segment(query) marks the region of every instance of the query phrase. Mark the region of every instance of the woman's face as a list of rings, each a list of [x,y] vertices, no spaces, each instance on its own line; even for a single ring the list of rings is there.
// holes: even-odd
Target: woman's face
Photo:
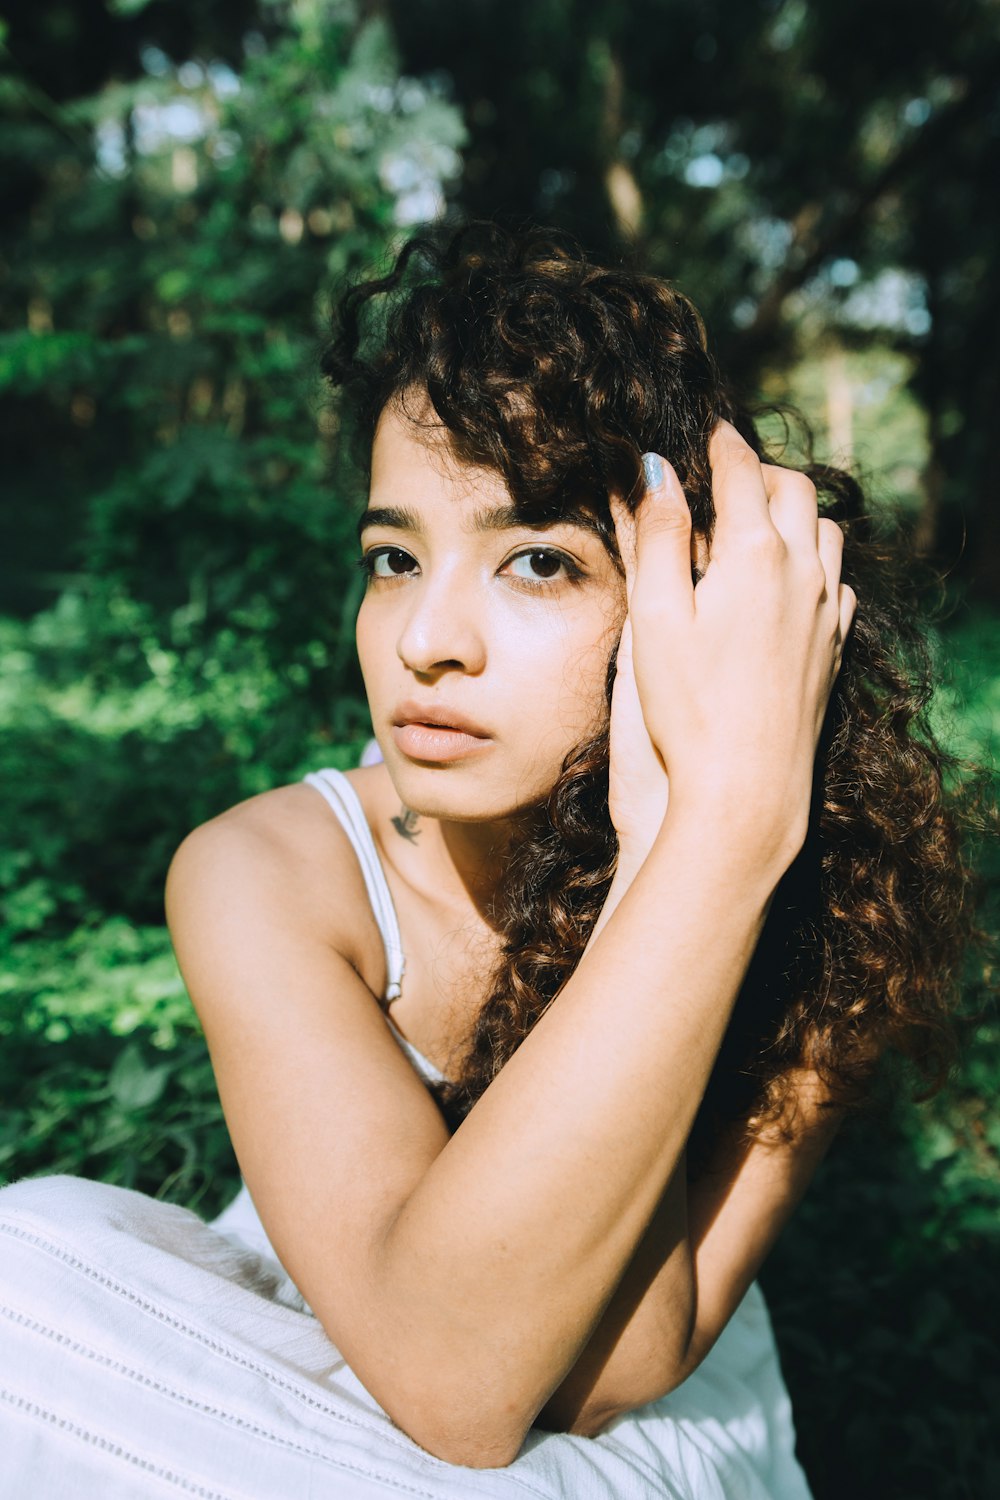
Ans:
[[[625,614],[624,583],[598,532],[585,516],[539,527],[517,521],[506,484],[496,472],[462,463],[453,453],[447,428],[416,427],[393,402],[382,413],[374,440],[369,504],[359,532],[370,578],[357,622],[357,643],[373,724],[391,778],[405,807],[428,816],[461,821],[501,820],[543,799],[556,780],[567,752],[599,728],[605,718],[607,665]]]

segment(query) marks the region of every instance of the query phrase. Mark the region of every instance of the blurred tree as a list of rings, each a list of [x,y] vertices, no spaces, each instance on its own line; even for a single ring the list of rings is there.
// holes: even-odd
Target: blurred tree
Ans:
[[[803,330],[836,329],[849,348],[880,344],[913,356],[913,387],[928,411],[930,447],[919,536],[924,549],[953,561],[970,529],[963,566],[984,593],[1000,590],[1000,511],[993,499],[997,426],[992,416],[1000,377],[1000,318],[989,263],[1000,232],[1000,38],[996,0],[749,0],[475,0],[386,0],[408,69],[448,80],[470,126],[461,198],[471,213],[503,213],[564,224],[605,255],[633,255],[679,283],[703,309],[725,366],[751,397],[761,389],[763,371],[787,365],[801,353]]]
[[[89,529],[84,565],[102,575],[159,528],[152,595],[189,604],[210,571],[218,581],[219,549],[237,555],[257,508],[303,525],[302,508],[330,512],[319,500],[315,415],[291,383],[305,370],[323,318],[316,294],[346,271],[381,255],[397,226],[434,213],[440,183],[455,168],[462,131],[457,116],[414,81],[400,80],[387,29],[376,20],[359,28],[353,6],[338,0],[256,5],[260,29],[244,32],[250,6],[159,6],[119,0],[121,37],[113,29],[101,88],[62,101],[44,92],[46,79],[67,84],[59,46],[41,47],[29,31],[23,49],[42,79],[20,72],[13,35],[5,79],[3,285],[0,385],[5,397],[3,438],[12,488],[31,497],[37,564],[17,577],[23,604],[37,603],[53,585],[37,569],[55,573],[79,558],[80,532]],[[164,46],[217,43],[223,22],[239,28],[225,47],[240,63],[240,75],[212,53],[172,60]],[[67,17],[53,35],[75,56],[82,34]],[[217,497],[210,541],[188,509],[212,505]],[[129,505],[144,512],[138,531],[125,521]],[[173,547],[199,553],[198,559],[169,556]],[[97,65],[91,57],[80,76],[92,80]]]
[[[412,221],[435,216],[464,137],[457,111],[400,71],[386,22],[360,19],[349,0],[271,0],[254,7],[255,27],[246,32],[248,7],[157,6],[118,0],[103,80],[92,56],[80,69],[92,92],[66,98],[71,69],[23,33],[25,56],[64,96],[53,97],[23,68],[13,32],[0,94],[8,202],[0,243],[0,429],[8,491],[19,500],[2,533],[7,609],[26,615],[59,601],[29,627],[34,664],[52,691],[10,689],[24,730],[6,737],[7,778],[19,785],[32,863],[0,872],[13,894],[47,861],[61,870],[60,898],[155,916],[169,849],[193,822],[293,772],[317,740],[344,741],[363,732],[366,715],[353,655],[355,483],[337,462],[336,419],[314,375],[333,283],[384,256]],[[230,24],[224,50],[240,71],[212,52],[173,58],[165,47],[216,46]],[[88,46],[68,20],[51,50]],[[68,832],[42,837],[42,826],[69,817]]]

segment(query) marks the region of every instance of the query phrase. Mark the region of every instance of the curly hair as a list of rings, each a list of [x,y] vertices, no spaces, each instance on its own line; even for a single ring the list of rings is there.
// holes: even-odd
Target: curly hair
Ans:
[[[795,1070],[816,1070],[834,1103],[848,1109],[866,1101],[877,1062],[888,1049],[911,1060],[926,1098],[941,1085],[955,1056],[960,964],[965,950],[988,935],[975,922],[974,873],[963,835],[976,822],[948,774],[976,769],[941,747],[923,716],[938,678],[914,583],[919,573],[897,521],[868,513],[859,483],[846,472],[810,462],[803,469],[817,487],[821,510],[844,531],[842,577],[857,593],[857,611],[817,751],[809,831],[802,850],[779,884],[692,1132],[688,1170],[696,1172],[722,1129],[738,1125],[747,1139],[784,1120]],[[708,349],[703,323],[690,301],[663,280],[634,270],[595,265],[567,234],[538,228],[512,233],[489,221],[421,236],[404,245],[388,275],[353,286],[342,296],[323,364],[366,464],[379,416],[388,403],[425,391],[459,458],[498,471],[526,522],[557,519],[571,502],[594,516],[611,556],[618,559],[608,495],[617,492],[634,508],[642,498],[641,454],[658,451],[674,466],[691,508],[693,529],[711,545],[714,520],[707,442],[719,419],[731,421],[762,459],[767,457],[749,412],[736,402]],[[439,1103],[453,1128],[496,1075],[574,971],[607,895],[616,865],[617,841],[608,810],[608,723],[599,734],[573,750],[506,871],[491,912],[501,954],[455,1079],[436,1088]]]

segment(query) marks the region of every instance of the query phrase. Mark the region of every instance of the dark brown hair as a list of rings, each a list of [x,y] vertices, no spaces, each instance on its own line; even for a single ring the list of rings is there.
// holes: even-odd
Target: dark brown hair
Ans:
[[[896,520],[867,512],[860,484],[844,471],[809,463],[823,514],[835,519],[845,533],[842,579],[856,590],[858,608],[818,748],[809,836],[782,880],[739,997],[691,1139],[692,1171],[726,1122],[742,1121],[750,1135],[784,1118],[793,1070],[815,1069],[841,1105],[859,1105],[869,1093],[875,1063],[888,1048],[911,1060],[928,1095],[943,1081],[955,1051],[954,1028],[962,955],[986,934],[974,923],[973,872],[964,845],[963,784],[945,787],[948,773],[976,771],[939,745],[925,718],[937,675],[917,602],[916,565]],[[423,236],[406,244],[388,275],[353,287],[342,299],[324,365],[366,461],[382,408],[411,391],[426,392],[459,457],[500,472],[526,521],[557,518],[571,502],[591,511],[616,556],[608,493],[641,500],[641,454],[656,451],[672,463],[687,494],[694,528],[710,542],[714,523],[707,441],[720,418],[730,420],[763,457],[752,417],[734,401],[709,351],[700,317],[687,299],[660,278],[592,263],[569,236],[541,228],[513,234],[492,223],[476,223],[450,234]],[[519,844],[492,912],[503,950],[457,1077],[437,1091],[453,1125],[488,1086],[577,965],[612,879],[618,847],[608,812],[607,730],[572,752],[527,838]]]

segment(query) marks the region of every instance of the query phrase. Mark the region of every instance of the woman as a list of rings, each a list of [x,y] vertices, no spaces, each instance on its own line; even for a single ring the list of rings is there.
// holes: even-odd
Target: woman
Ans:
[[[445,244],[411,244],[389,276],[348,294],[325,365],[370,465],[370,495],[359,529],[366,583],[357,643],[381,761],[345,775],[328,771],[248,801],[194,832],[174,858],[167,909],[181,967],[204,1026],[247,1190],[215,1225],[119,1189],[45,1178],[0,1193],[8,1314],[6,1459],[32,1494],[397,1495],[808,1497],[757,1272],[849,1107],[860,1102],[887,1046],[930,1066],[941,1053],[964,926],[964,869],[941,786],[942,751],[912,734],[917,692],[893,653],[912,629],[851,480],[824,470],[809,477],[761,461],[753,427],[724,390],[691,305],[658,280],[594,266],[559,236],[473,226]]]

